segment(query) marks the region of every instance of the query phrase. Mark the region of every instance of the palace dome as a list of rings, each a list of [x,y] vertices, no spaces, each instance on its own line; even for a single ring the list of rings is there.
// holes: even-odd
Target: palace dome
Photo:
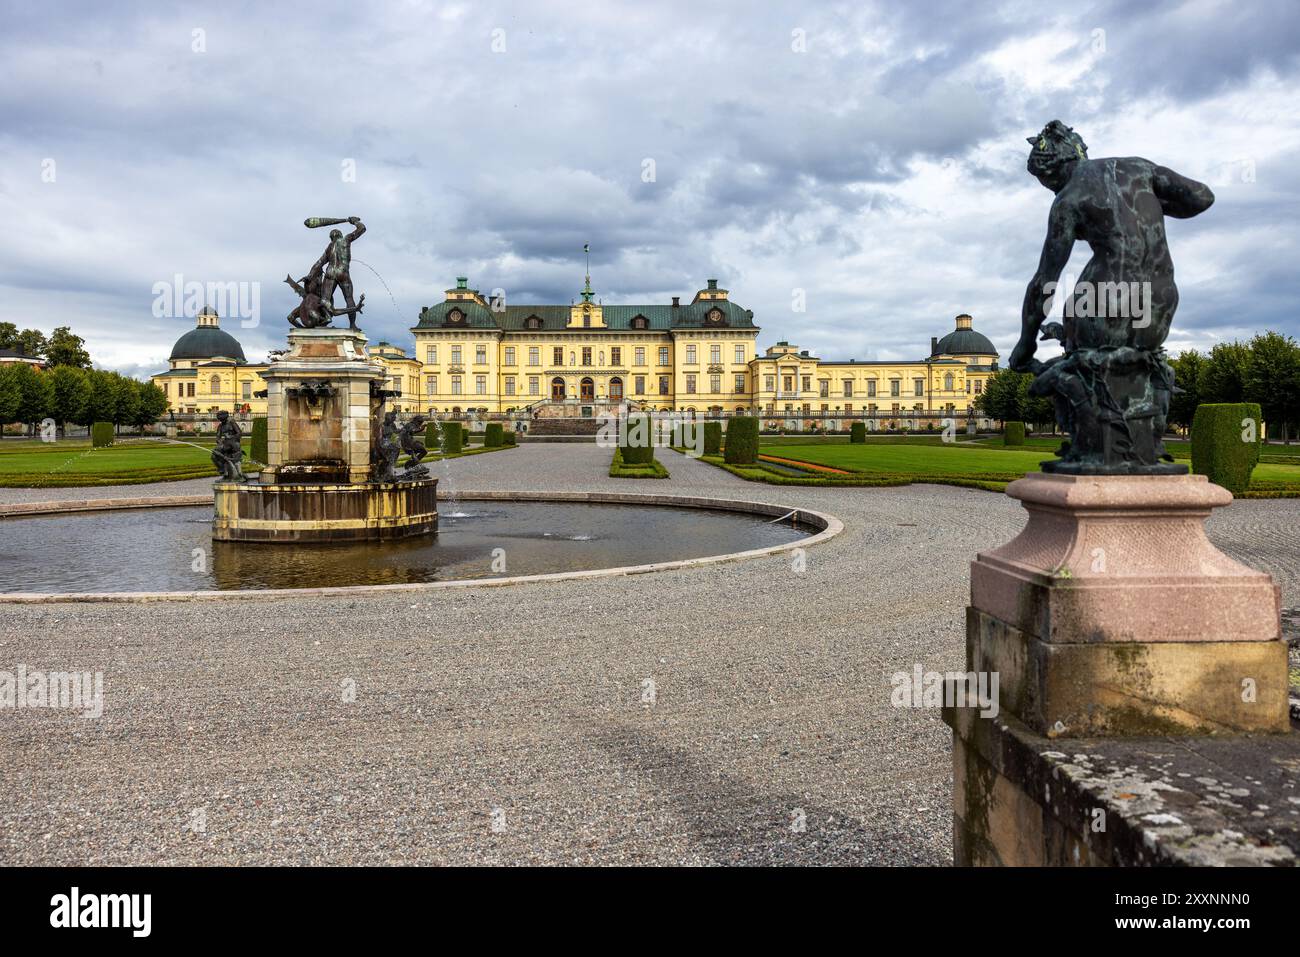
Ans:
[[[942,338],[932,342],[931,356],[946,355],[976,355],[998,357],[998,352],[989,339],[972,328],[972,318],[967,315],[961,315],[956,318],[956,328]]]
[[[232,359],[241,364],[247,361],[241,345],[232,335],[220,329],[218,316],[210,306],[205,306],[198,316],[196,328],[187,332],[175,342],[168,361],[183,360],[199,360],[219,358]]]

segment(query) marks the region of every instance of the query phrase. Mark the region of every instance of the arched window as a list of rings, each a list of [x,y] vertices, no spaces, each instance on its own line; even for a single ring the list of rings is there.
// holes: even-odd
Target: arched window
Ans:
[[[557,401],[563,401],[566,395],[565,382],[563,378],[558,376],[552,379],[552,400]]]
[[[637,314],[631,321],[631,328],[636,329],[646,329],[648,326],[648,320],[642,315]]]
[[[217,394],[221,392],[220,383],[220,376],[215,374],[210,377],[209,384],[209,390],[211,394]]]
[[[608,391],[609,399],[613,402],[620,402],[623,398],[623,383],[621,377],[613,377],[609,382]]]
[[[951,391],[954,386],[954,379],[952,373],[945,374],[944,385],[945,391]]]

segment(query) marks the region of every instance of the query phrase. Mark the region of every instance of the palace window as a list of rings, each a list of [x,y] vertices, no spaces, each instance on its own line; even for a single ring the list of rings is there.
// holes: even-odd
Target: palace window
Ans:
[[[529,395],[539,395],[540,386],[539,377],[535,376],[530,376],[528,381],[529,383]]]
[[[454,375],[451,378],[451,385],[452,387],[451,394],[456,395],[460,395],[462,392],[462,377]]]
[[[686,357],[685,362],[688,364],[696,364],[697,360],[697,350],[695,344],[688,344],[686,348]]]
[[[782,391],[785,393],[792,393],[794,390],[794,376],[790,375],[785,375],[783,378],[783,387]]]
[[[873,397],[876,395],[877,384],[875,380],[873,379],[867,381],[867,397]]]
[[[430,395],[436,395],[438,392],[438,378],[436,375],[426,376],[426,393]]]
[[[819,380],[819,395],[824,398],[829,396],[829,380]]]
[[[696,374],[686,374],[686,390],[687,394],[692,394],[696,393]]]
[[[476,345],[475,360],[475,364],[482,365],[487,364],[487,351],[485,345],[479,344],[481,345]]]
[[[631,321],[631,328],[636,329],[646,329],[648,326],[648,320],[643,315],[636,315]]]
[[[462,362],[462,347],[458,345],[451,346],[451,365],[460,365]]]
[[[533,367],[540,366],[540,352],[539,347],[529,347],[528,365]]]
[[[508,396],[514,396],[515,392],[515,378],[512,376],[505,376],[505,394]]]
[[[802,391],[811,391],[811,376],[806,375],[803,376],[801,381]]]
[[[924,379],[920,378],[914,378],[914,396],[922,396],[924,393]]]
[[[634,376],[634,391],[636,395],[645,395],[645,376]]]
[[[542,326],[542,320],[535,315],[530,315],[525,321],[526,328],[530,330],[539,330]]]
[[[661,366],[666,366],[670,364],[669,357],[669,349],[666,345],[659,348],[659,359],[658,364]]]
[[[982,380],[976,380],[974,383],[974,394],[978,395],[981,394],[982,388]]]
[[[721,344],[712,344],[710,347],[710,363],[715,364],[721,364]]]
[[[553,347],[553,365],[558,367],[564,365],[563,351],[562,347]]]
[[[589,347],[582,347],[582,366],[592,366],[592,349]]]
[[[610,365],[616,367],[621,365],[621,347],[611,347],[610,356]]]
[[[438,360],[437,357],[437,345],[426,345],[426,364],[436,364]]]
[[[183,384],[186,386],[186,397],[195,397],[195,383],[193,382]]]
[[[219,394],[221,390],[220,387],[220,377],[217,375],[211,375],[209,382],[209,391],[213,394]]]
[[[734,356],[734,363],[745,363],[745,347],[741,344],[735,345]]]
[[[953,390],[954,384],[953,374],[949,373],[945,375],[944,382],[944,390],[949,392]]]
[[[515,366],[516,351],[514,346],[506,346],[504,352],[504,364],[508,366]]]
[[[249,401],[252,397],[252,383],[248,381],[244,381],[242,384],[242,399],[245,401]]]
[[[645,366],[645,347],[636,347],[634,351],[634,364],[637,366]]]
[[[742,373],[734,375],[734,393],[745,393],[745,375]]]
[[[477,375],[475,378],[475,386],[476,394],[481,395],[486,394],[487,377],[484,375]]]
[[[849,379],[842,380],[843,392],[843,397],[850,398],[854,395],[853,388],[853,380]]]
[[[766,391],[771,391],[775,389],[775,376],[770,374],[764,376],[764,387]]]
[[[669,376],[659,376],[659,394],[664,395],[669,395]]]
[[[722,378],[720,374],[712,374],[710,377],[710,394],[719,394],[722,390],[721,382]]]
[[[897,379],[892,379],[890,382],[890,393],[891,397],[898,397],[901,393],[901,381]]]

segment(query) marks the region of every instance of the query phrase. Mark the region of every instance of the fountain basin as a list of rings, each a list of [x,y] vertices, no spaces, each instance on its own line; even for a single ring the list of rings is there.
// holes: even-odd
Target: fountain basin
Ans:
[[[378,592],[509,585],[651,573],[733,561],[770,558],[833,538],[844,526],[832,516],[791,506],[696,497],[593,492],[504,492],[464,491],[454,506],[444,501],[438,536],[387,542],[287,545],[271,549],[246,542],[210,542],[212,507],[199,496],[160,496],[146,499],[86,500],[0,506],[5,546],[0,553],[0,602],[208,600],[266,598],[291,594],[356,595]],[[149,561],[123,563],[117,556],[147,553]],[[197,570],[191,564],[198,549],[206,559]],[[504,565],[495,566],[496,549],[504,549]]]
[[[287,483],[269,484],[222,482],[215,485],[215,513],[212,523],[212,538],[219,542],[274,543],[316,543],[378,541],[433,534],[439,527],[436,496],[437,478],[416,481],[376,484]]]

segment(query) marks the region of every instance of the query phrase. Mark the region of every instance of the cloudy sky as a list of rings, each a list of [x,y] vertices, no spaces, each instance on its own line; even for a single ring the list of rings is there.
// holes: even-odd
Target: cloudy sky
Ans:
[[[0,320],[46,330],[71,324],[100,364],[139,375],[164,368],[172,341],[192,323],[180,303],[157,319],[156,283],[240,283],[259,294],[259,321],[225,319],[252,359],[282,345],[294,297],[281,279],[303,274],[325,246],[324,230],[304,230],[303,217],[360,215],[370,231],[355,246],[354,280],[367,297],[363,326],[371,336],[409,345],[408,327],[460,275],[515,302],[568,302],[582,286],[582,243],[591,243],[593,285],[606,302],[664,302],[717,277],[763,326],[760,345],[787,338],[826,358],[917,358],[966,311],[1006,356],[1017,337],[1019,304],[1036,264],[1051,195],[1025,173],[1026,138],[1057,116],[1082,133],[1093,157],[1141,154],[1211,184],[1219,200],[1205,216],[1168,226],[1183,300],[1168,344],[1175,351],[1275,328],[1300,337],[1300,8],[1293,2],[970,3],[929,0],[868,4],[477,2],[133,4],[124,2],[9,5],[0,46],[7,81],[0,86]],[[1078,274],[1088,255],[1081,245],[1066,272]]]

